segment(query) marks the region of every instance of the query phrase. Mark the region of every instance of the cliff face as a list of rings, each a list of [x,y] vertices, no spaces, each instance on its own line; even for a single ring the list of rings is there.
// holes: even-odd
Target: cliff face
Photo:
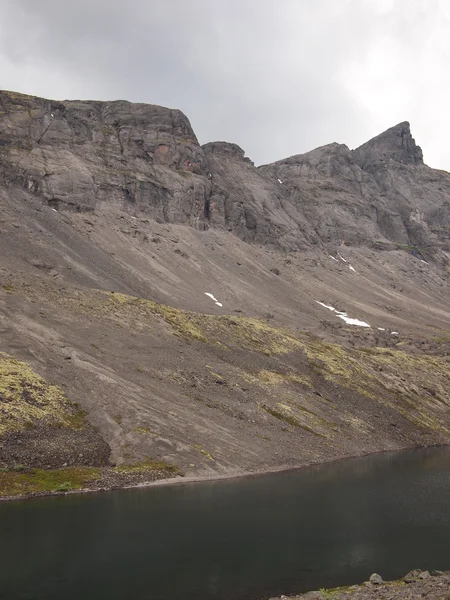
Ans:
[[[423,164],[421,149],[415,145],[408,123],[403,123],[390,129],[351,152],[345,145],[333,144],[260,168],[273,178],[277,177],[288,189],[288,198],[293,205],[301,208],[321,239],[325,242],[390,249],[403,245],[415,246],[422,254],[443,256],[449,249],[449,209],[450,177],[448,173],[431,169]]]
[[[134,215],[145,215],[161,223],[186,224],[201,230],[212,227],[231,231],[244,240],[287,250],[306,249],[314,245],[335,245],[339,243],[390,248],[400,244],[418,247],[423,254],[443,258],[442,251],[449,252],[450,210],[450,174],[424,166],[421,149],[414,142],[407,122],[395,126],[352,152],[345,145],[331,144],[257,169],[238,146],[220,141],[200,147],[188,120],[181,112],[156,106],[123,102],[57,102],[1,91],[0,151],[1,174],[5,184],[23,188],[59,210],[85,211],[119,209]]]
[[[258,168],[235,143],[215,142],[200,146],[187,118],[179,111],[148,105],[117,102],[52,101],[0,91],[0,388],[0,495],[36,489],[15,466],[89,470],[72,481],[99,476],[111,463],[139,464],[138,481],[175,473],[173,465],[191,475],[227,474],[299,465],[374,451],[450,442],[449,390],[450,314],[449,286],[450,174],[427,168],[405,122],[352,151],[335,143]],[[118,475],[107,472],[114,486]]]

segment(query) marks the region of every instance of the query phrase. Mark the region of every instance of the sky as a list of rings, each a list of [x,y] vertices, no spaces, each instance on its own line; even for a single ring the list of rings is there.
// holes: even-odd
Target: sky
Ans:
[[[155,104],[181,109],[189,118],[201,144],[219,139],[239,144],[256,164],[268,163],[333,142],[345,143],[352,149],[395,124],[407,120],[428,165],[450,171],[450,154],[446,146],[450,133],[450,0],[75,0],[0,0],[0,88],[55,99],[118,99]]]

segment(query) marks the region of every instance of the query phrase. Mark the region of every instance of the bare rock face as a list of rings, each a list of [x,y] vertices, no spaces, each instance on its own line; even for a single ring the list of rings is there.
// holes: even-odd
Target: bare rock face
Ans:
[[[423,164],[423,156],[421,148],[417,146],[411,134],[409,122],[403,122],[387,130],[361,146],[353,153],[355,160],[366,170],[371,167],[371,162],[386,160],[406,164]]]
[[[419,256],[436,256],[449,251],[450,215],[450,174],[432,169],[423,164],[422,152],[411,136],[409,124],[405,122],[390,129],[353,151],[342,145],[334,143],[260,168],[270,179],[281,181],[287,193],[289,202],[302,212],[317,233],[320,239],[328,245],[346,244],[356,246],[367,246],[380,249],[408,248]]]
[[[186,116],[179,111],[156,106],[118,101],[112,102],[52,101],[9,92],[0,92],[0,181],[11,188],[19,188],[37,196],[57,210],[90,211],[119,210],[151,218],[160,223],[184,224],[202,230],[212,227],[233,232],[243,240],[285,250],[303,250],[316,246],[336,247],[341,244],[385,249],[408,248],[421,257],[444,257],[450,250],[450,174],[424,166],[421,148],[416,145],[407,122],[400,123],[353,151],[344,145],[335,143],[258,168],[236,144],[215,142],[200,146]]]
[[[272,180],[254,166],[250,160],[246,158],[242,149],[235,145],[222,142],[215,142],[203,146],[208,164],[212,185],[211,195],[208,205],[208,217],[211,225],[223,227],[233,232],[246,241],[259,243],[289,250],[306,248],[312,243],[318,243],[317,236],[302,214],[285,199],[285,192],[278,182]]]
[[[84,211],[112,207],[145,213],[155,220],[193,224],[202,216],[205,196],[210,188],[206,178],[195,176],[204,173],[205,159],[188,120],[181,112],[151,105],[133,104],[124,101],[108,102],[55,102],[8,92],[0,92],[0,159],[2,180],[7,184],[18,185],[39,196],[54,208]]]

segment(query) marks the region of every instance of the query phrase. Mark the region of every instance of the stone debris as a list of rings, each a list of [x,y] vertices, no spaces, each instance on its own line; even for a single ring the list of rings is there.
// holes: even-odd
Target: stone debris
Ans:
[[[273,597],[269,600],[419,600],[423,598],[430,600],[450,600],[450,571],[444,572],[436,570],[430,572],[426,570],[415,569],[411,571],[401,579],[393,581],[384,581],[380,574],[374,573],[370,576],[369,580],[360,585],[347,586],[331,589],[322,589],[318,591],[312,591],[301,595]]]

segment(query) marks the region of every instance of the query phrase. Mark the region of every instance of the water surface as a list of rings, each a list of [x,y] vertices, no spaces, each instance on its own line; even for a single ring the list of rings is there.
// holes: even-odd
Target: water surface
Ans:
[[[394,454],[384,454],[301,470],[251,478],[39,499],[0,504],[0,599],[11,600],[252,600],[274,595],[362,582],[375,570],[387,578],[397,578],[413,568],[450,570],[450,448],[440,448]]]

